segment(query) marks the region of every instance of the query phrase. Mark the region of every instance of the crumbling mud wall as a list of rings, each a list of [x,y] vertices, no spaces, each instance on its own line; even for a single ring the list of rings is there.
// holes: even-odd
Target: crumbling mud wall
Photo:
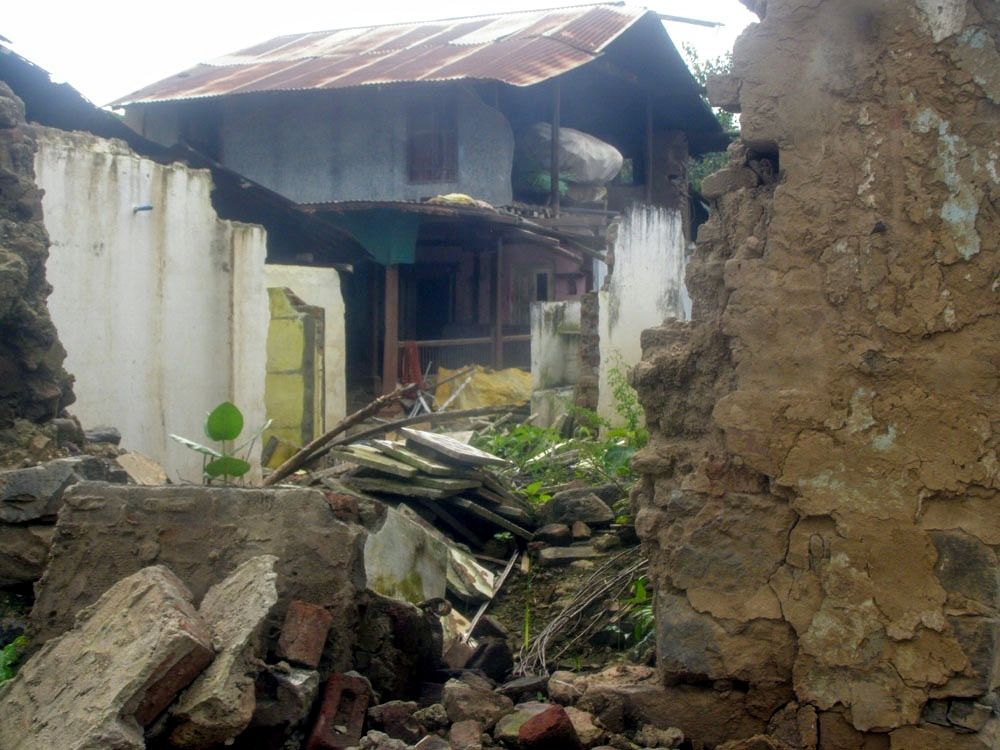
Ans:
[[[49,240],[42,220],[41,194],[35,184],[33,162],[36,146],[31,128],[26,124],[23,103],[0,81],[0,464],[7,463],[10,454],[31,453],[28,444],[32,437],[41,437],[33,424],[56,417],[64,407],[73,401],[71,379],[62,366],[65,355],[48,312],[46,301],[51,289],[45,278],[45,262],[48,255]]]
[[[770,0],[751,4],[764,18],[736,42],[733,78],[717,87],[741,113],[742,141],[730,148],[731,165],[704,182],[715,211],[701,230],[687,279],[694,302],[693,323],[671,322],[643,334],[644,359],[633,374],[653,436],[635,464],[644,475],[633,500],[656,582],[660,671],[676,700],[739,708],[745,720],[730,722],[731,737],[765,731],[801,748],[975,748],[1000,746],[1000,586],[1000,501],[997,457],[1000,259],[1000,4],[987,0]]]

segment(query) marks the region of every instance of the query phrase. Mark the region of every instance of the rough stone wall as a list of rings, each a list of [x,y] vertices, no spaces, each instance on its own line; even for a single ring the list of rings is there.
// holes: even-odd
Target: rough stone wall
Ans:
[[[633,498],[657,589],[660,670],[667,685],[690,685],[691,700],[740,708],[749,721],[731,722],[732,737],[763,729],[802,748],[975,748],[1000,746],[1000,593],[997,558],[1000,547],[1000,501],[997,457],[1000,257],[1000,5],[990,0],[771,0],[749,4],[765,17],[737,41],[730,91],[738,89],[743,141],[730,148],[731,166],[706,181],[715,204],[686,277],[694,302],[693,323],[671,322],[643,334],[644,359],[634,373],[653,439],[635,462],[644,477]]]
[[[51,288],[45,279],[45,262],[48,256],[49,241],[42,219],[41,193],[35,185],[33,162],[36,146],[31,128],[26,124],[23,103],[0,81],[0,434],[0,464],[7,463],[7,454],[19,440],[18,434],[32,432],[31,424],[54,418],[72,401],[71,379],[62,366],[65,353],[60,345],[46,305]]]

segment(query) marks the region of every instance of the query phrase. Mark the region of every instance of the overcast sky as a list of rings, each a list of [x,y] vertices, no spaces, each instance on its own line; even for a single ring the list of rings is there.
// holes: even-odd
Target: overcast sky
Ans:
[[[570,4],[556,0],[424,0],[420,4],[395,0],[365,0],[322,2],[315,0],[277,0],[266,4],[225,0],[175,0],[157,4],[120,0],[52,0],[42,3],[9,3],[0,17],[0,34],[11,41],[15,50],[50,72],[56,81],[67,81],[96,103],[102,104],[204,61],[283,34],[328,29],[551,7]],[[713,58],[729,50],[738,34],[756,18],[736,0],[652,0],[635,3],[663,13],[723,22],[724,27],[713,29],[668,22],[667,27],[677,46],[690,41],[704,58]]]

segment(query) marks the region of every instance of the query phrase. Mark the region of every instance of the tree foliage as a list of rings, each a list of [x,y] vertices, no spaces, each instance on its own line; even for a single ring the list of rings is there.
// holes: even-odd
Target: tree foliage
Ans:
[[[704,88],[710,76],[727,74],[732,71],[732,53],[730,52],[712,59],[701,58],[696,50],[691,44],[683,44],[683,51],[692,74],[697,82]],[[694,190],[700,192],[702,180],[708,175],[724,167],[727,159],[724,151],[707,153],[697,158],[692,157],[689,161],[688,168],[689,183]],[[714,107],[713,112],[725,132],[734,135],[739,133],[738,116]]]

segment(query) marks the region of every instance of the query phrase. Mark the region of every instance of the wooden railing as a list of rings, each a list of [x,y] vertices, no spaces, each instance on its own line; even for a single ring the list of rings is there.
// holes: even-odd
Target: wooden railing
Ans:
[[[454,370],[469,365],[497,366],[495,359],[495,342],[493,336],[485,337],[423,340],[414,342],[419,352],[421,372],[427,372],[429,366],[433,373],[439,366]],[[513,334],[502,336],[503,348],[502,366],[530,369],[530,334]],[[409,342],[399,341],[401,367],[404,358],[402,351]]]

